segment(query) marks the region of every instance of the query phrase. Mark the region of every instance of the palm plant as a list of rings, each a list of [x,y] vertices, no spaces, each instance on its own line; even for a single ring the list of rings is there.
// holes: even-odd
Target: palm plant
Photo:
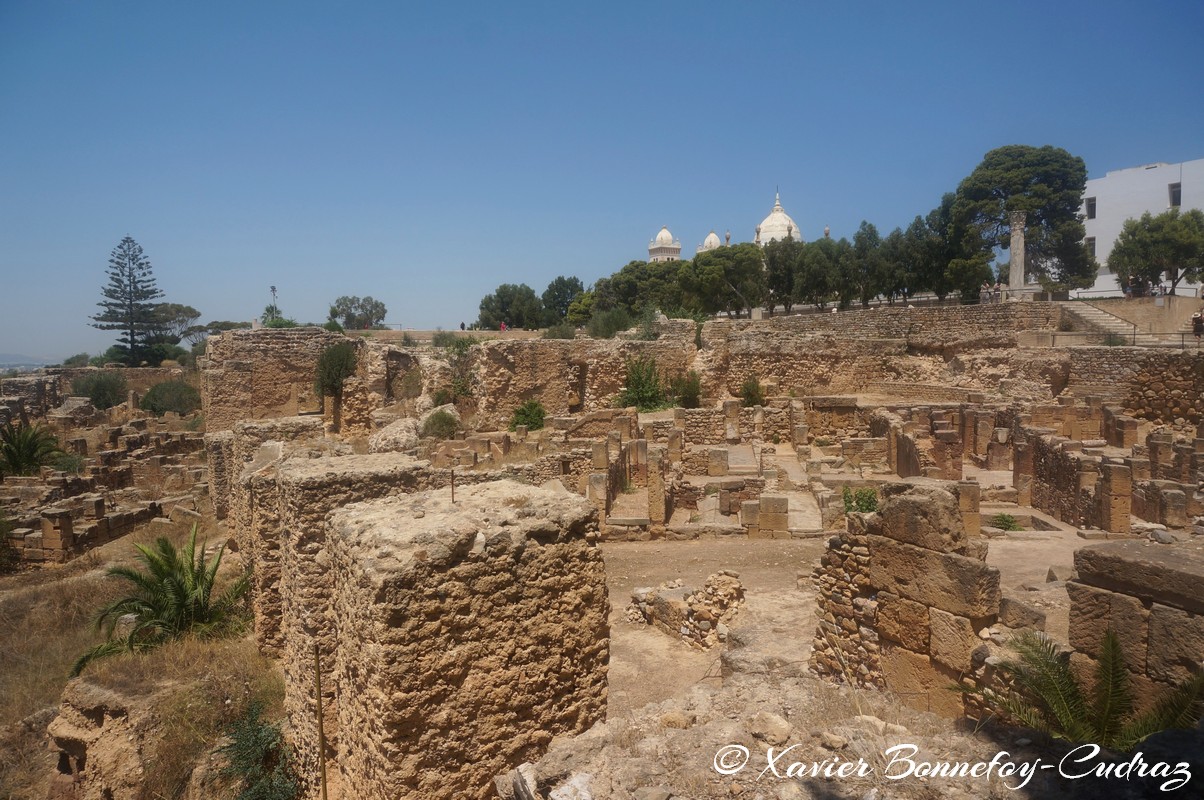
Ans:
[[[11,421],[6,421],[0,428],[0,476],[26,476],[35,474],[40,468],[61,454],[56,437],[48,430],[37,424],[31,425],[24,423],[15,424]]]
[[[203,636],[216,634],[229,627],[236,601],[247,591],[249,585],[244,575],[216,598],[212,596],[225,545],[219,546],[213,559],[207,563],[203,546],[197,550],[197,526],[193,525],[187,545],[179,550],[167,539],[160,537],[153,546],[135,545],[143,569],[121,566],[110,567],[108,575],[130,582],[133,591],[102,608],[97,615],[96,626],[106,630],[107,640],[81,655],[72,668],[72,676],[78,676],[93,660],[123,652],[151,649],[167,641],[192,633]],[[125,615],[133,615],[133,624],[124,636],[114,638],[114,628]]]
[[[986,689],[981,693],[987,702],[1018,723],[1056,738],[1078,743],[1090,742],[1126,753],[1154,733],[1171,728],[1190,728],[1198,722],[1204,712],[1204,672],[1199,672],[1177,686],[1163,692],[1149,709],[1135,714],[1129,676],[1117,636],[1112,630],[1105,634],[1092,685],[1087,692],[1052,640],[1026,630],[1010,642],[1020,659],[1003,662],[998,669],[1011,681],[1011,688],[1002,693]]]

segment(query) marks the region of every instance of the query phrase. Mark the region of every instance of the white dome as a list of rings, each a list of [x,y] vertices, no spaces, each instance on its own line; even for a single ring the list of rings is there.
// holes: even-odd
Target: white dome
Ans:
[[[802,238],[799,228],[788,214],[782,208],[779,195],[775,193],[775,201],[774,206],[769,215],[758,226],[755,239],[756,243],[763,245],[773,240],[783,241],[788,238],[801,242]]]
[[[712,230],[697,249],[698,253],[706,252],[720,247],[723,243],[717,235],[714,230]]]
[[[672,235],[666,226],[664,225],[653,241],[656,245],[672,245],[675,243]]]

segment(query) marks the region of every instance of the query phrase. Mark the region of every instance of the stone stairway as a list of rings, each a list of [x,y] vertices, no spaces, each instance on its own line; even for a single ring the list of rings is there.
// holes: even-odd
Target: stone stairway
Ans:
[[[1061,302],[1063,312],[1071,318],[1076,324],[1076,328],[1081,327],[1090,332],[1111,333],[1131,337],[1134,330],[1134,325],[1120,318],[1089,303],[1081,301]]]

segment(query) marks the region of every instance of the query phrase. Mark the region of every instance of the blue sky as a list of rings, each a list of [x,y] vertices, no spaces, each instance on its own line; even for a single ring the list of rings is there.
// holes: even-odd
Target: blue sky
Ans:
[[[249,319],[261,311],[274,284],[285,315],[319,322],[339,294],[370,295],[387,302],[389,323],[448,328],[475,319],[480,298],[503,282],[526,282],[539,294],[556,275],[577,275],[587,284],[646,254],[648,240],[667,224],[689,254],[712,228],[746,242],[772,205],[775,186],[805,238],[851,235],[864,218],[885,233],[932,209],[994,147],[1015,143],[1060,146],[1085,159],[1091,176],[1147,162],[1203,159],[1204,4],[1198,2],[826,3],[199,3],[0,1],[0,276],[6,300],[0,320],[0,350],[56,359],[109,346],[113,334],[90,328],[110,251],[128,233],[144,247],[167,300],[196,306],[206,319]]]

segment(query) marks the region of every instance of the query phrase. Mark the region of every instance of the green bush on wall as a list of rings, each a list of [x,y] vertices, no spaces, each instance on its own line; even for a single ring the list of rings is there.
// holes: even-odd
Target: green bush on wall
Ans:
[[[508,429],[513,431],[520,425],[524,426],[529,430],[538,430],[544,427],[546,412],[541,403],[536,400],[530,400],[515,409]]]
[[[100,410],[107,409],[125,402],[128,396],[128,388],[125,376],[116,371],[97,371],[97,372],[80,376],[72,380],[72,395],[88,397],[94,407]]]
[[[140,407],[144,410],[160,416],[169,411],[177,413],[184,416],[192,413],[201,407],[201,399],[197,390],[183,381],[177,380],[160,382],[154,385],[141,400]]]

